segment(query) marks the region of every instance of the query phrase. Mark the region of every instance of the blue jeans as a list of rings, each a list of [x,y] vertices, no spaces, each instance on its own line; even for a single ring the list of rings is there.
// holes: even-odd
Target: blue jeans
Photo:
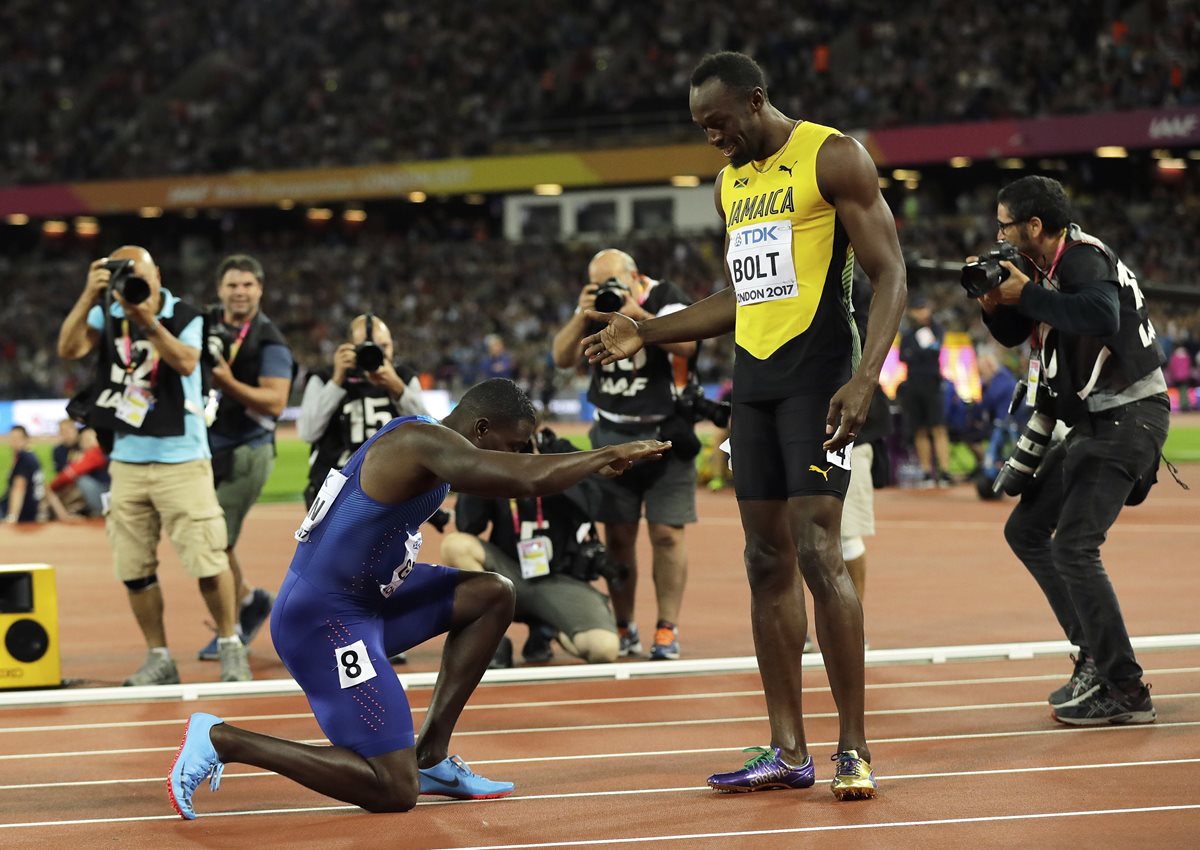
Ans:
[[[1112,685],[1125,686],[1139,682],[1143,671],[1136,660],[1114,589],[1100,559],[1100,548],[1139,476],[1154,473],[1169,427],[1169,411],[1165,396],[1156,396],[1095,414],[1075,427],[1064,442],[1049,451],[1041,464],[1034,487],[1024,494],[1006,524],[1005,535],[1010,547],[1038,582],[1068,639],[1095,661],[1100,675]]]

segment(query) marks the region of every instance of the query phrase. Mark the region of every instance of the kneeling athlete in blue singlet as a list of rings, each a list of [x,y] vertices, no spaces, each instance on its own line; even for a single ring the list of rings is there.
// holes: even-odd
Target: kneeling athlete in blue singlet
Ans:
[[[361,447],[340,472],[332,470],[295,536],[299,543],[272,614],[271,631],[278,654],[308,697],[313,713],[332,746],[312,746],[249,732],[207,714],[193,714],[167,781],[173,806],[183,818],[195,818],[191,795],[205,778],[216,791],[225,763],[238,762],[274,771],[318,792],[377,813],[411,810],[421,792],[475,800],[507,795],[513,783],[491,781],[475,774],[456,756],[449,756],[449,739],[465,703],[480,680],[513,616],[514,596],[510,581],[494,573],[466,572],[416,561],[421,543],[420,525],[439,507],[449,490],[487,497],[523,497],[561,492],[593,473],[616,476],[640,459],[660,456],[671,444],[657,441],[639,441],[588,452],[542,455],[521,453],[535,428],[535,413],[526,395],[511,380],[491,379],[471,388],[441,425],[426,417],[394,418]],[[386,659],[446,632],[442,666],[419,739],[415,739],[410,709],[403,688]]]

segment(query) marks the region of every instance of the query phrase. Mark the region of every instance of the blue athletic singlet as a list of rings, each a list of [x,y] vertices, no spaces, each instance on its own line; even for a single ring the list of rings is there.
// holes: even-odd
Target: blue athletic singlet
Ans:
[[[410,422],[438,423],[426,416],[395,418],[364,443],[341,470],[331,470],[296,535],[299,544],[271,614],[271,632],[279,656],[305,692],[318,722],[330,741],[369,757],[414,746],[412,716],[403,690],[387,659],[449,629],[459,571],[416,561],[421,544],[420,525],[438,508],[450,489],[446,483],[400,504],[382,504],[361,491],[360,472],[365,456],[375,441]]]

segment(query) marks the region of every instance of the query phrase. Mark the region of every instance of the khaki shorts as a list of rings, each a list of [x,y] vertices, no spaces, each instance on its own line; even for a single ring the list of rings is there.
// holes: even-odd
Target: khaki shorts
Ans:
[[[211,465],[207,459],[176,464],[134,464],[114,461],[109,465],[112,483],[106,529],[113,552],[114,567],[118,580],[125,581],[147,578],[157,572],[157,549],[161,532],[164,528],[188,574],[197,578],[211,577],[229,569],[226,547],[225,519],[213,488]]]
[[[238,446],[233,450],[232,471],[229,479],[221,482],[216,489],[217,498],[225,518],[228,548],[235,546],[240,534],[245,517],[260,495],[273,469],[276,448],[269,443],[259,446]]]
[[[873,446],[869,443],[854,446],[851,455],[851,475],[843,506],[841,529],[841,537],[860,537],[875,535],[874,499],[871,469],[874,455]]]

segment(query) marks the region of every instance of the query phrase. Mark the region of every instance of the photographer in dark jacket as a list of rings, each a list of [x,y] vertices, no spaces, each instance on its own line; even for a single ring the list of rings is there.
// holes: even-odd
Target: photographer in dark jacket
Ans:
[[[632,359],[592,368],[588,398],[597,410],[590,435],[593,447],[601,447],[636,439],[655,438],[672,441],[676,449],[661,463],[646,466],[621,480],[602,483],[606,498],[598,518],[605,523],[606,541],[614,558],[629,567],[629,580],[620,588],[610,588],[621,638],[621,656],[637,655],[643,650],[634,617],[637,576],[636,543],[643,505],[653,554],[653,573],[658,607],[655,637],[649,653],[652,660],[675,659],[681,654],[677,626],[686,580],[685,526],[696,521],[696,484],[695,453],[683,449],[690,441],[698,452],[692,422],[676,417],[675,378],[670,354],[691,360],[697,352],[696,341],[647,346]],[[583,312],[593,309],[624,314],[638,322],[684,309],[692,300],[673,284],[641,276],[631,255],[610,248],[596,254],[588,266],[589,283],[581,289],[576,312],[553,339],[554,363],[561,369],[579,365],[583,337],[592,331]],[[616,303],[597,302],[598,294],[604,293]]]
[[[309,507],[330,469],[341,469],[353,453],[383,425],[400,415],[430,415],[423,398],[418,374],[406,365],[393,363],[394,351],[392,336],[385,322],[369,313],[355,317],[351,322],[350,341],[342,344],[335,350],[332,369],[311,374],[305,386],[297,428],[300,438],[313,445],[309,460],[309,483],[305,491],[305,503]]]
[[[601,576],[619,579],[620,568],[613,563],[597,539],[591,519],[601,497],[593,477],[556,496],[506,500],[459,495],[454,513],[459,533],[449,533],[442,542],[442,562],[463,570],[485,570],[503,575],[512,582],[516,593],[515,620],[530,624],[530,638],[523,651],[526,662],[550,659],[549,637],[555,637],[567,652],[590,663],[605,663],[617,660],[619,647],[616,624],[606,597],[589,584]],[[576,451],[571,443],[544,429],[535,435],[529,448],[536,453],[560,453]],[[497,658],[504,652],[511,659],[511,644],[502,643]],[[487,541],[480,538],[490,524],[491,532]],[[510,661],[493,666],[510,666]]]
[[[1006,259],[1007,279],[979,298],[985,322],[999,343],[1012,347],[1033,338],[1030,390],[1037,410],[1073,428],[1065,440],[1046,454],[1007,523],[1005,533],[1010,546],[1039,583],[1068,639],[1080,648],[1072,680],[1049,696],[1056,720],[1073,725],[1152,722],[1157,716],[1132,648],[1115,592],[1100,560],[1100,547],[1124,505],[1142,500],[1154,478],[1170,419],[1161,355],[1136,278],[1111,249],[1071,222],[1068,196],[1057,180],[1032,175],[1005,186],[998,195],[997,238],[1014,246],[1032,263],[1035,281]]]
[[[204,351],[212,385],[205,410],[216,418],[210,422],[208,435],[218,500],[224,513],[227,532],[227,551],[239,602],[239,633],[247,645],[268,619],[275,595],[264,588],[248,586],[235,550],[246,515],[258,499],[274,467],[276,422],[287,404],[294,362],[289,348],[280,331],[260,309],[265,277],[261,263],[249,255],[232,255],[221,261],[217,271],[217,291],[220,304],[210,312]],[[200,660],[217,660],[216,638],[199,652]]]

